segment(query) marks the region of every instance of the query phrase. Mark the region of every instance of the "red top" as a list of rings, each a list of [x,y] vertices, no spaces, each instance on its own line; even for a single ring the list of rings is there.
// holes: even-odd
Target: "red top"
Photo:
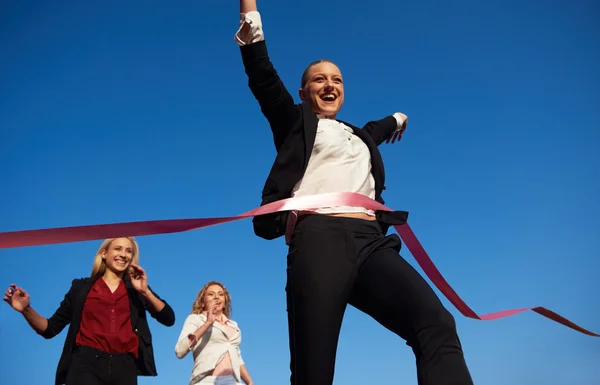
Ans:
[[[132,353],[137,359],[139,341],[137,336],[133,331],[130,318],[130,305],[126,285],[122,280],[113,294],[101,276],[93,285],[85,301],[79,330],[76,337],[76,345],[88,346],[109,353]]]

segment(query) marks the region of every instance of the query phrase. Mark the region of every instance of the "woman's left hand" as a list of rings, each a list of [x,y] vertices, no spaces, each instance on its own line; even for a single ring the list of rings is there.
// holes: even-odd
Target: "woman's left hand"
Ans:
[[[398,121],[398,122],[402,121],[402,125],[391,135],[391,137],[386,140],[386,144],[398,142],[400,141],[405,130],[406,130],[408,118],[406,114],[398,112],[394,114],[394,116]]]
[[[198,340],[198,338],[195,333],[191,333],[188,335],[188,339],[189,347],[192,348],[195,346]]]
[[[144,269],[139,266],[139,265],[131,263],[130,265],[129,274],[131,281],[132,285],[136,291],[143,294],[148,291],[148,280],[147,275]]]

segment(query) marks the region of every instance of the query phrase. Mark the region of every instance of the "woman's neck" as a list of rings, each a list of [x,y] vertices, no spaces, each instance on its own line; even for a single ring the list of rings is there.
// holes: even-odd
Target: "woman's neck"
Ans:
[[[109,269],[106,269],[103,275],[103,277],[104,281],[110,284],[119,284],[120,282],[123,278],[123,273],[118,274]]]

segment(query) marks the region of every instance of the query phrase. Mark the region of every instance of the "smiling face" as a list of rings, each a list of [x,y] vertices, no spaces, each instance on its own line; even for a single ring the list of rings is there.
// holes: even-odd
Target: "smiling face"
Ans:
[[[126,271],[133,259],[135,247],[133,243],[128,238],[117,238],[112,240],[102,254],[102,258],[106,264],[106,268],[121,277]]]
[[[309,104],[313,112],[333,119],[342,107],[344,100],[344,91],[343,80],[340,69],[333,63],[329,61],[322,61],[310,65],[305,72],[302,78],[302,86],[299,92],[301,100]]]

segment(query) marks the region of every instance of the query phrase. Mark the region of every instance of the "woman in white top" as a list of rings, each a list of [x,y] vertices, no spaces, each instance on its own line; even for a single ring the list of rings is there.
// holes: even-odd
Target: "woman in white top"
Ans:
[[[191,351],[194,359],[194,365],[189,385],[197,384],[238,385],[242,380],[249,385],[254,385],[242,358],[240,348],[241,332],[236,322],[230,319],[231,311],[231,297],[225,286],[218,282],[210,281],[202,288],[192,306],[192,312],[185,321],[175,349],[176,356],[181,359]]]
[[[415,353],[418,385],[472,385],[473,381],[466,365],[454,318],[420,274],[400,255],[401,239],[395,234],[387,235],[389,226],[406,224],[407,212],[374,211],[356,204],[317,208],[299,213],[287,211],[257,216],[252,219],[256,235],[268,240],[286,236],[288,242],[286,295],[287,303],[292,385],[329,385],[333,383],[337,345],[345,310],[349,304],[372,318],[408,343]],[[238,44],[249,87],[271,129],[277,153],[262,192],[262,205],[288,198],[346,192],[361,194],[383,204],[382,193],[385,188],[384,162],[378,146],[385,142],[393,143],[400,138],[406,126],[407,116],[399,112],[367,123],[361,128],[337,119],[344,101],[345,87],[341,69],[330,60],[319,60],[309,64],[301,78],[298,94],[302,103],[296,104],[269,57],[261,18],[255,0],[240,0],[240,23],[234,38]],[[294,27],[295,39],[306,39],[305,30],[311,28],[321,32],[320,38],[310,42],[321,49],[338,44],[337,34],[340,30],[347,39],[353,34],[374,33],[360,21],[360,14],[341,23],[335,21],[335,7],[323,6],[306,11],[305,24]],[[410,95],[411,89],[390,89],[386,83],[368,84],[373,69],[365,73],[372,103],[388,97],[381,92]],[[394,47],[368,59],[373,63],[405,60]],[[310,26],[312,13],[331,16],[326,23]],[[288,50],[296,49],[295,41],[286,40]],[[360,45],[355,45],[356,55],[361,55]],[[397,173],[401,172],[401,165],[394,165]],[[401,21],[396,28],[401,35]]]

